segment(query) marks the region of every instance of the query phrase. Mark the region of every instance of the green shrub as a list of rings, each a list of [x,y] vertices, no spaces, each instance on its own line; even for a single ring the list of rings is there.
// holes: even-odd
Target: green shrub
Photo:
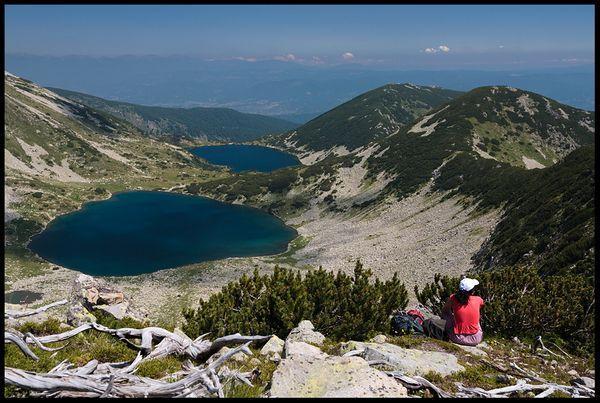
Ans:
[[[92,313],[96,318],[98,323],[102,325],[112,329],[125,328],[131,328],[140,329],[150,325],[148,324],[137,320],[127,316],[122,319],[118,319],[109,313],[103,310],[99,309],[93,309]]]
[[[389,317],[395,309],[404,309],[407,304],[407,292],[397,275],[385,282],[378,280],[370,281],[372,273],[357,261],[353,277],[338,271],[337,275],[321,268],[307,272],[304,277],[298,271],[277,267],[272,274],[260,276],[256,269],[252,277],[244,275],[238,280],[228,284],[218,293],[213,295],[206,301],[201,301],[198,310],[185,310],[184,315],[186,322],[183,327],[184,332],[193,338],[203,333],[209,332],[215,337],[238,332],[244,334],[275,334],[283,338],[302,320],[311,320],[317,329],[334,340],[347,339],[364,340],[378,332],[389,332],[390,322]]]
[[[476,291],[484,300],[486,304],[482,311],[481,324],[485,333],[511,337],[516,336],[521,338],[525,336],[533,337],[540,335],[547,339],[560,338],[570,340],[573,348],[585,350],[594,345],[594,320],[595,304],[593,287],[585,277],[580,275],[542,276],[535,267],[519,267],[515,268],[503,268],[481,273],[475,277],[481,282]],[[439,314],[444,303],[452,293],[458,289],[459,279],[436,274],[433,282],[424,286],[422,292],[415,286],[415,293],[419,302],[430,308],[434,313]]]
[[[31,333],[36,336],[40,336],[60,333],[64,331],[60,326],[61,322],[55,318],[50,318],[43,322],[34,322],[28,321],[19,326],[18,330],[23,333]]]
[[[181,370],[181,363],[176,357],[170,356],[166,356],[168,357],[158,358],[141,363],[136,372],[136,375],[156,379],[160,379],[168,375],[176,372]]]

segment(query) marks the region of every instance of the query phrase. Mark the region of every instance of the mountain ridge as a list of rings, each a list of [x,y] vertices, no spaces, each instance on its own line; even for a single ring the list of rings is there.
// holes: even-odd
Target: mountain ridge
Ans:
[[[129,122],[144,132],[151,135],[177,138],[186,137],[208,141],[249,141],[269,133],[274,133],[288,130],[297,126],[297,124],[279,118],[256,114],[244,113],[228,108],[197,107],[187,108],[176,108],[142,105],[105,99],[84,93],[66,90],[58,88],[48,87],[48,89],[64,97],[108,113]]]

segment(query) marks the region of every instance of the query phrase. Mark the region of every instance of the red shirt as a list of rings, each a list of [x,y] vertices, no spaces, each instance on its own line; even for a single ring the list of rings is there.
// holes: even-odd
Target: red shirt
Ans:
[[[451,303],[451,308],[454,315],[454,326],[453,330],[455,334],[476,334],[480,329],[480,309],[484,304],[482,297],[470,295],[466,305],[460,305],[453,293],[450,297]]]

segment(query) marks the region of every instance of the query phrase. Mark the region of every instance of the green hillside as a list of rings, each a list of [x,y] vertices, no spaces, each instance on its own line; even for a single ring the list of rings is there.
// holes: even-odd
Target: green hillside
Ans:
[[[276,136],[266,139],[268,143],[284,147],[301,148],[314,151],[327,150],[334,147],[343,146],[350,151],[374,141],[387,137],[426,112],[458,96],[461,92],[432,87],[418,86],[410,84],[388,84],[365,93],[315,118],[288,134]]]
[[[462,194],[476,199],[481,208],[504,206],[505,213],[490,238],[474,258],[477,267],[485,269],[497,266],[509,266],[521,264],[534,264],[547,274],[557,274],[568,271],[592,278],[594,267],[594,192],[595,184],[594,147],[590,145],[577,149],[556,165],[542,170],[524,170],[486,160],[477,160],[465,153],[448,163],[435,184],[436,190],[454,190],[454,194]]]
[[[252,140],[265,135],[283,132],[295,128],[297,124],[280,119],[263,115],[242,113],[231,109],[198,107],[190,108],[173,108],[141,105],[107,100],[86,94],[51,87],[50,90],[62,96],[95,109],[104,111],[114,116],[129,122],[144,132],[153,135],[175,137],[189,137],[198,138],[209,141],[230,141],[239,142]]]

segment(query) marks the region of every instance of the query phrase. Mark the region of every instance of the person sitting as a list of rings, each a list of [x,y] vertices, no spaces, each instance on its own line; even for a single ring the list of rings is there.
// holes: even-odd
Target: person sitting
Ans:
[[[475,346],[482,342],[483,338],[483,334],[480,322],[480,309],[484,306],[484,302],[482,298],[478,296],[472,295],[475,286],[479,284],[477,279],[463,278],[460,282],[458,291],[450,296],[442,309],[441,315],[442,319],[428,319],[423,324],[425,334],[438,339],[449,340],[457,344],[471,346]]]

